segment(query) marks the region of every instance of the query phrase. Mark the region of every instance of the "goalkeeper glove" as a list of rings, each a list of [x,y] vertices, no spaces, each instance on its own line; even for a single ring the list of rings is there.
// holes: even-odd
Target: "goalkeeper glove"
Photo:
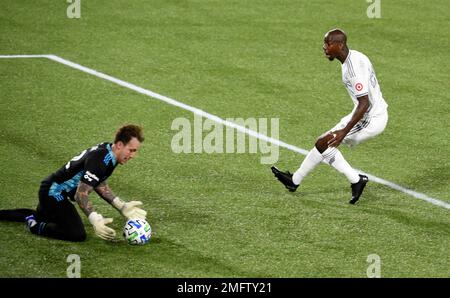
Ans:
[[[111,228],[106,226],[106,224],[112,223],[113,219],[111,218],[105,218],[101,215],[96,212],[92,212],[88,217],[89,221],[93,226],[95,232],[97,236],[105,240],[112,240],[115,238],[116,232]]]
[[[116,197],[112,202],[112,204],[122,215],[128,219],[145,219],[146,217],[147,212],[143,209],[136,207],[142,205],[142,201],[134,201],[126,202],[122,201],[119,197]]]

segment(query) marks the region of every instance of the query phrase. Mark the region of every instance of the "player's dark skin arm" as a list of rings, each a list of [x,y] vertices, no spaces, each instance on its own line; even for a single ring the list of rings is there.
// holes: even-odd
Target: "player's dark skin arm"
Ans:
[[[357,98],[358,102],[359,102],[357,107],[351,119],[348,123],[345,128],[327,134],[319,138],[316,143],[316,147],[321,154],[329,147],[337,147],[342,141],[349,132],[362,118],[366,112],[369,107],[369,102],[368,95],[365,95]]]
[[[92,202],[89,199],[89,193],[93,191],[93,187],[85,183],[81,182],[79,184],[74,198],[82,210],[88,218],[90,214],[94,211]]]
[[[112,191],[106,181],[102,181],[95,189],[96,193],[102,198],[106,201],[111,204],[114,199],[116,196]]]

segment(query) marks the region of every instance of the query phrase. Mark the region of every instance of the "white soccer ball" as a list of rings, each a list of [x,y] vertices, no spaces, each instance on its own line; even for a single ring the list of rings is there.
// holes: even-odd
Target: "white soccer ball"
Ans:
[[[152,232],[150,224],[144,219],[129,219],[126,223],[123,230],[123,235],[129,245],[143,245],[149,242],[151,238]]]

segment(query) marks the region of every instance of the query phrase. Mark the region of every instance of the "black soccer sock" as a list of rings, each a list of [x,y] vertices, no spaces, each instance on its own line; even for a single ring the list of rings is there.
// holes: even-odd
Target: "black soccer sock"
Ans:
[[[64,228],[60,225],[54,223],[38,222],[34,226],[30,228],[31,233],[38,235],[61,240],[72,241],[84,241],[86,237],[86,233],[85,233],[84,229],[80,230],[76,230],[72,228],[67,228],[69,227]]]
[[[26,217],[31,215],[35,215],[36,211],[35,210],[22,208],[22,209],[1,210],[0,211],[0,221],[25,222]]]

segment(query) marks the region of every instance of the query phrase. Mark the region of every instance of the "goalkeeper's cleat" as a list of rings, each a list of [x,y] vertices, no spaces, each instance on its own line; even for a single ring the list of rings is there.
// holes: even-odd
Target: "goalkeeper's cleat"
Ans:
[[[295,192],[299,185],[294,184],[294,183],[292,180],[292,174],[288,171],[289,172],[284,172],[280,171],[277,167],[273,166],[272,165],[271,169],[276,178],[291,192]]]
[[[348,202],[351,204],[355,204],[359,199],[368,181],[369,181],[367,176],[363,175],[358,175],[360,176],[360,180],[357,183],[351,184],[352,194],[352,199]]]
[[[25,219],[28,229],[32,230],[30,229],[35,226],[37,223],[36,219],[35,219],[34,215],[29,215],[31,216],[27,216]]]

